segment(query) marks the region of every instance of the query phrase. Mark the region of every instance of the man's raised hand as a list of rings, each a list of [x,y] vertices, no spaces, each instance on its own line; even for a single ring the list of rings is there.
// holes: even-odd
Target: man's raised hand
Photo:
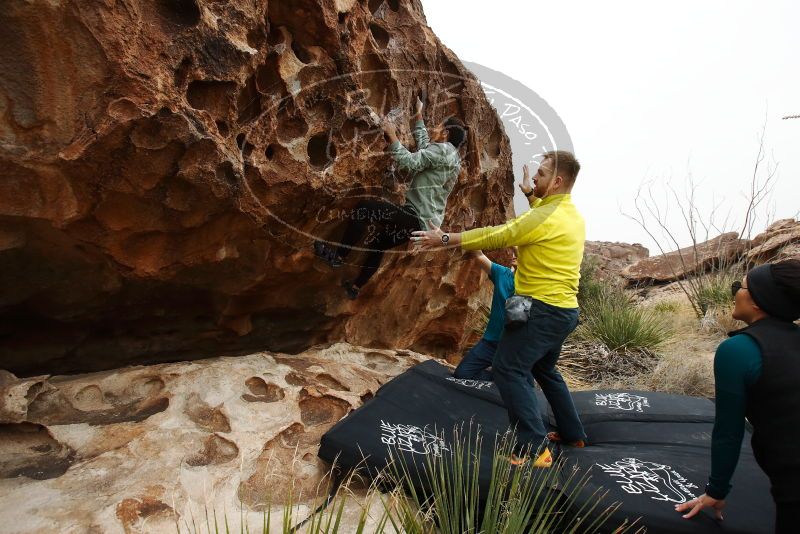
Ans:
[[[519,186],[523,194],[529,194],[533,188],[530,177],[529,173],[529,169],[526,163],[523,167],[523,179]]]
[[[388,119],[384,119],[382,123],[382,127],[383,131],[389,139],[390,143],[398,140],[397,135],[396,128],[394,124]]]
[[[422,101],[418,96],[416,100],[416,105],[414,119],[417,120],[422,120],[422,113],[424,105]]]

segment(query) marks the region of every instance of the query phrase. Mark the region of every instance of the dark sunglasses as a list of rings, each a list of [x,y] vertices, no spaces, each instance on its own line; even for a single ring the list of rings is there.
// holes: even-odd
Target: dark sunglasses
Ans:
[[[741,281],[736,281],[731,284],[731,293],[733,297],[735,297],[738,291],[743,288]]]

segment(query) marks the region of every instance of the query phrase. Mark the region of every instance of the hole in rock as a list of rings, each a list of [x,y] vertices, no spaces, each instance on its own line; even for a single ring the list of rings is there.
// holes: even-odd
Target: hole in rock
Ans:
[[[219,181],[227,184],[234,188],[238,187],[238,180],[232,164],[231,162],[226,161],[219,165],[216,169],[216,177]]]
[[[307,64],[311,63],[313,60],[313,56],[301,45],[296,41],[292,41],[291,47],[295,55],[302,63]]]
[[[345,12],[339,12],[338,15],[338,23],[341,24],[345,24],[347,20],[348,14]]]
[[[310,426],[336,422],[344,416],[349,411],[350,405],[345,401],[329,395],[319,397],[307,396],[301,400],[299,404],[301,415],[301,420],[305,425]]]
[[[131,386],[125,392],[133,398],[151,397],[161,392],[166,386],[165,382],[160,378],[156,376],[147,376],[135,380]]]
[[[304,386],[309,384],[307,380],[301,375],[291,370],[285,377],[286,382],[290,385],[295,386]]]
[[[261,396],[266,394],[267,390],[266,381],[259,377],[249,377],[244,383],[253,395]]]
[[[261,105],[261,97],[256,85],[256,74],[247,79],[245,85],[241,90],[237,98],[237,122],[242,123],[249,122],[255,119],[260,115],[262,110]]]
[[[278,139],[286,143],[305,135],[308,130],[308,125],[303,117],[298,114],[290,115],[287,110],[283,110],[278,113],[278,119],[280,123],[278,126]]]
[[[38,480],[44,480],[58,477],[64,474],[74,460],[74,451],[57,441],[50,433],[46,427],[42,425],[24,422],[13,424],[0,424],[0,478],[11,478],[22,476]]]
[[[316,169],[321,170],[332,164],[336,156],[336,148],[330,137],[329,133],[321,133],[315,135],[309,140],[307,150],[309,162]]]
[[[385,0],[369,0],[368,4],[369,10],[374,15],[383,4]]]
[[[242,154],[245,159],[249,158],[255,148],[255,146],[249,142],[245,142],[242,150]]]
[[[236,140],[237,145],[240,150],[242,150],[244,143],[246,139],[246,135],[245,133],[241,133],[237,135]]]
[[[103,393],[99,386],[93,384],[83,388],[76,393],[74,398],[76,407],[81,410],[97,410],[107,407]]]
[[[267,41],[270,46],[276,46],[285,42],[285,37],[283,32],[281,28],[273,26],[271,22],[267,18],[268,26],[267,37]]]
[[[271,94],[280,95],[287,94],[285,83],[281,77],[278,66],[278,56],[273,54],[268,57],[264,62],[256,71],[255,77],[257,90],[264,94]]]
[[[373,142],[377,137],[381,135],[378,127],[371,125],[365,121],[358,119],[359,120],[347,119],[343,124],[339,131],[342,139],[345,141],[351,141],[365,139],[367,143]]]
[[[281,447],[289,449],[294,449],[300,444],[305,432],[303,425],[299,423],[294,423],[282,431],[270,442],[277,442]],[[271,443],[266,444],[270,445]]]
[[[182,87],[187,78],[192,66],[193,62],[190,57],[185,57],[181,62],[177,68],[175,72],[175,85],[178,87]]]
[[[233,101],[233,96],[237,87],[236,83],[232,82],[208,80],[196,80],[189,83],[186,93],[187,100],[192,107],[196,109],[208,111],[215,119],[223,119],[228,117]]]
[[[245,164],[245,178],[249,187],[255,196],[260,200],[266,198],[269,192],[269,190],[265,182],[262,178],[257,168],[249,164]]]
[[[396,85],[386,64],[374,53],[363,55],[360,61],[361,75],[361,80],[365,97],[368,103],[373,110],[381,115],[385,115],[390,111],[391,96],[396,93]]]
[[[266,147],[265,152],[265,157],[270,161],[274,158],[275,154],[275,144],[270,144]]]
[[[339,391],[350,391],[350,389],[328,373],[322,373],[316,376],[317,382],[331,389]]]
[[[363,394],[360,397],[361,402],[364,403],[368,401],[374,397],[375,396],[371,393],[373,392],[367,392]]]
[[[370,23],[369,27],[372,35],[378,45],[382,48],[386,48],[388,44],[390,39],[390,35],[385,29],[378,25],[374,23]]]
[[[265,32],[263,28],[259,26],[248,31],[246,38],[249,46],[254,49],[258,50],[262,47],[266,40]]]
[[[369,352],[365,354],[365,357],[368,362],[379,363],[384,363],[388,364],[395,363],[399,360],[395,358],[379,352]]]
[[[228,417],[224,414],[219,406],[215,407],[211,407],[201,398],[195,392],[187,398],[184,408],[184,412],[190,420],[194,422],[199,427],[210,432],[230,432],[231,429]]]
[[[502,134],[499,128],[495,127],[492,132],[487,141],[486,148],[487,153],[492,157],[496,157],[500,155],[501,149],[501,143]]]
[[[479,213],[483,212],[485,205],[486,196],[483,191],[478,188],[474,188],[476,189],[470,194],[470,207]]]
[[[267,403],[279,401],[285,398],[285,392],[281,387],[273,383],[268,383],[259,377],[249,377],[245,383],[251,393],[242,395],[242,399],[248,402],[265,402]]]
[[[322,100],[307,108],[307,115],[311,118],[313,122],[321,123],[325,124],[330,122],[334,114],[333,105],[327,100]]]
[[[387,0],[389,6],[391,10],[397,12],[399,9],[399,0]]]
[[[38,393],[28,405],[28,418],[39,423],[56,425],[67,424],[74,424],[105,425],[126,422],[140,422],[158,413],[165,411],[169,405],[169,399],[165,397],[155,398],[139,398],[135,391],[128,391],[116,396],[107,392],[103,396],[103,401],[114,406],[102,409],[80,409],[75,407],[64,395],[60,390],[54,389]]]
[[[158,0],[157,4],[158,10],[162,17],[172,23],[183,26],[193,26],[200,21],[201,12],[195,0]]]
[[[216,434],[213,434],[205,439],[201,450],[187,459],[187,464],[194,467],[201,466],[222,464],[230,461],[234,459],[238,456],[239,450],[235,443]]]
[[[227,137],[230,131],[228,126],[226,122],[222,121],[215,121],[218,131],[223,137]]]

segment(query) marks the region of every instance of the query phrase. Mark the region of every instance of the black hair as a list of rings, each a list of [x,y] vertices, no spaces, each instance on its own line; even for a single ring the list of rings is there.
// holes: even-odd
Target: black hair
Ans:
[[[777,263],[773,263],[770,270],[775,284],[781,289],[796,299],[800,299],[800,260],[796,259],[789,259]]]
[[[462,121],[455,117],[450,117],[445,121],[444,125],[447,131],[447,138],[450,143],[458,149],[466,142],[467,138],[466,131],[466,127]]]

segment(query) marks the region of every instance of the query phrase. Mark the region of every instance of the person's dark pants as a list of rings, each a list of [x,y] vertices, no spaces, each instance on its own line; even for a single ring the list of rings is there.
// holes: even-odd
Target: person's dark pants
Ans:
[[[800,525],[800,501],[788,501],[784,502],[776,502],[776,517],[775,534],[788,534],[798,532],[798,525]]]
[[[337,254],[344,260],[358,241],[364,236],[363,248],[368,249],[367,256],[358,276],[353,283],[360,288],[364,286],[379,268],[385,250],[407,243],[410,239],[413,231],[421,230],[421,224],[417,215],[410,208],[402,207],[380,199],[360,200],[349,220],[340,245],[337,250]]]
[[[553,411],[561,438],[568,442],[587,439],[567,386],[559,372],[555,368],[564,340],[578,325],[578,308],[561,308],[533,299],[529,319],[526,324],[513,329],[504,328],[492,365],[494,380],[507,408],[511,426],[517,428],[517,453],[529,448],[536,452],[546,436],[546,430],[541,417],[533,385],[530,380],[531,373],[542,389]]]
[[[497,348],[497,343],[483,338],[467,352],[455,370],[453,376],[458,379],[483,380],[488,381],[492,381],[492,374],[488,369],[492,364]]]

